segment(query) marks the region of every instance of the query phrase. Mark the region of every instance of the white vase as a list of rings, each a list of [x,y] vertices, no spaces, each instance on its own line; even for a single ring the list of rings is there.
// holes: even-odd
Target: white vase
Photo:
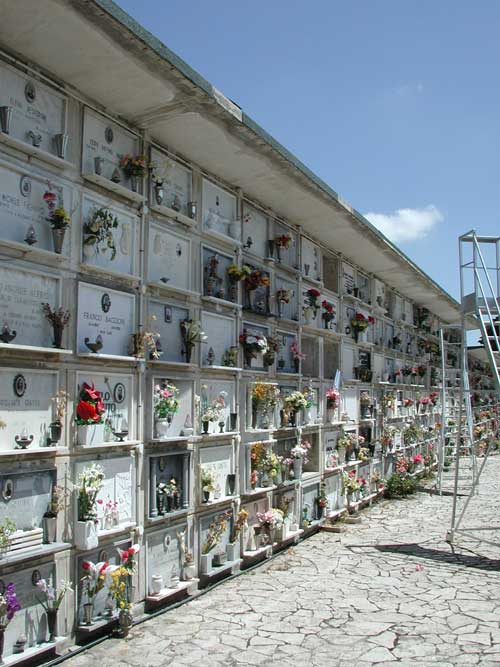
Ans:
[[[231,222],[228,227],[228,232],[230,237],[237,240],[240,240],[241,232],[241,227],[240,222],[241,221],[238,220]]]
[[[77,441],[78,445],[83,447],[101,444],[104,442],[104,424],[93,424],[91,425],[77,425]]]
[[[327,421],[328,423],[333,424],[336,420],[336,409],[334,408],[328,408],[327,411]]]
[[[94,521],[88,520],[90,521],[77,521],[74,525],[74,543],[77,548],[83,550],[90,550],[98,547],[99,542],[96,525]]]
[[[313,420],[312,416],[311,411],[309,408],[306,408],[305,411],[305,423],[307,424],[311,424]]]
[[[314,312],[312,308],[310,307],[305,307],[303,310],[304,320],[305,324],[309,325],[312,323],[314,316]]]
[[[185,563],[183,567],[183,580],[185,581],[189,581],[195,578],[196,571],[194,563],[190,562],[191,563]]]
[[[156,595],[160,593],[163,587],[163,579],[162,575],[158,574],[153,574],[151,578],[151,586],[153,595]]]
[[[155,419],[155,437],[160,439],[167,437],[170,424],[170,421],[167,419]]]
[[[213,554],[210,552],[206,554],[202,554],[200,560],[200,570],[202,574],[208,574],[211,572],[212,568],[212,560]]]
[[[240,554],[239,553],[239,541],[238,541],[234,543],[228,543],[226,546],[226,554],[227,560],[228,562],[232,562],[238,559]]]

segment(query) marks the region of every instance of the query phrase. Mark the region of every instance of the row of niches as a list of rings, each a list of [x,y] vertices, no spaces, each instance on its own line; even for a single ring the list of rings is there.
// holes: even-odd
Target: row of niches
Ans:
[[[196,379],[186,376],[150,371],[146,377],[146,389],[144,435],[145,440],[173,440],[202,435],[211,438],[236,434],[240,431],[271,430],[289,427],[308,426],[372,418],[377,415],[373,390],[349,386],[339,391],[333,382],[314,381],[300,384],[292,376],[279,382],[244,380],[237,395],[238,383],[233,379],[221,379],[207,376]],[[69,446],[71,442],[78,448],[135,442],[143,439],[136,425],[136,403],[138,376],[134,373],[82,370],[75,373],[73,386],[64,386],[60,372],[54,370],[4,367],[1,372],[3,377],[0,416],[0,442],[2,451],[29,450]],[[395,395],[404,396],[419,398],[418,405],[437,401],[437,393],[426,390],[422,384],[421,389],[399,390],[380,389],[379,394]],[[362,406],[368,396],[371,408],[368,416]]]
[[[60,305],[63,297],[62,279],[57,275],[29,270],[13,265],[0,268],[0,311],[3,324],[0,334],[0,345],[21,352],[34,350],[51,352],[63,358],[73,352],[84,358],[111,358],[132,363],[138,358],[145,358],[155,363],[198,364],[207,368],[231,370],[244,368],[263,371],[274,370],[279,373],[302,374],[312,377],[333,377],[340,367],[339,342],[334,339],[321,339],[311,333],[301,335],[244,319],[240,323],[234,317],[208,310],[201,311],[180,303],[150,297],[147,301],[146,325],[138,332],[136,324],[137,299],[134,293],[116,290],[84,282],[77,283],[77,309],[65,309]],[[358,366],[371,370],[371,351],[346,345],[341,367],[345,375],[350,380]],[[387,357],[393,367],[385,369],[376,364],[385,356],[373,352],[378,379],[405,367],[402,361]],[[422,362],[433,361],[430,356],[422,356]],[[368,335],[365,328],[358,340],[363,343],[362,337]],[[426,349],[424,344],[420,347],[416,345],[415,350]],[[365,381],[372,381],[366,374]]]
[[[81,170],[86,182],[109,190],[104,202],[92,202],[91,209],[101,209],[100,219],[90,216],[88,202],[77,201],[68,183],[54,177],[39,177],[12,168],[0,169],[7,240],[35,245],[46,250],[67,253],[68,218],[79,217],[92,232],[84,244],[83,253],[88,260],[96,260],[92,252],[98,243],[97,235],[111,241],[100,250],[108,262],[113,255],[114,271],[135,274],[135,267],[118,255],[133,255],[135,231],[128,219],[116,235],[112,234],[113,219],[120,216],[112,208],[106,212],[110,194],[128,198],[134,205],[142,202],[147,182],[152,210],[187,224],[200,224],[205,232],[239,245],[250,258],[273,261],[325,286],[331,292],[345,295],[383,310],[393,319],[416,325],[429,332],[437,332],[437,319],[425,309],[415,309],[408,301],[344,260],[340,264],[336,256],[325,251],[312,241],[298,234],[293,227],[240,200],[235,193],[205,178],[194,176],[191,168],[155,146],[146,147],[140,136],[96,112],[72,103],[71,114],[77,109],[83,117],[82,146],[67,133],[69,106],[67,97],[16,69],[2,64],[0,71],[2,85],[0,125],[0,139],[12,147],[48,160],[53,166],[67,167],[81,159]],[[9,218],[16,223],[10,231]],[[130,209],[121,209],[124,215],[130,214]]]

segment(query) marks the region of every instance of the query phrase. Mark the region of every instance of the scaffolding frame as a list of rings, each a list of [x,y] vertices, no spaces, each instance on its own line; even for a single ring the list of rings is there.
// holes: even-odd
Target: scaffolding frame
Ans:
[[[459,415],[456,442],[456,459],[453,489],[453,502],[450,528],[445,539],[452,545],[458,535],[465,535],[471,539],[500,546],[500,541],[487,540],[474,534],[478,531],[493,531],[500,530],[500,526],[462,527],[471,500],[477,492],[481,476],[491,451],[491,442],[489,443],[479,468],[474,471],[471,488],[467,494],[462,509],[458,507],[459,493],[460,455],[462,443],[462,424],[465,416],[467,420],[467,428],[471,442],[471,448],[475,449],[474,428],[472,410],[464,415],[464,406],[470,402],[470,389],[468,372],[467,321],[472,315],[477,322],[489,366],[493,375],[494,389],[498,396],[500,389],[499,365],[500,361],[500,342],[496,327],[500,327],[500,236],[477,236],[475,229],[459,237],[460,286],[462,343],[460,356],[462,376],[460,387]],[[495,265],[490,267],[485,262],[481,246],[494,247]],[[473,288],[472,293],[466,293],[466,279],[468,272],[472,272]],[[491,279],[491,271],[495,279]]]

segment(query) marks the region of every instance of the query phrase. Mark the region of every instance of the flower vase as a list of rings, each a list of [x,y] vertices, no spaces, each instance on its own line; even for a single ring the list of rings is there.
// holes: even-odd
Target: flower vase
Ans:
[[[189,581],[195,578],[196,571],[195,566],[193,562],[185,562],[183,566],[182,572],[183,580],[185,581]]]
[[[206,281],[206,296],[213,296],[216,288],[217,282],[216,278],[212,277],[208,277]]]
[[[327,421],[328,423],[333,424],[335,421],[336,412],[335,408],[327,408]]]
[[[92,619],[93,615],[94,605],[93,603],[87,603],[83,605],[83,619],[84,625],[88,626],[92,625]]]
[[[159,439],[165,438],[167,436],[169,427],[171,422],[172,421],[167,418],[162,419],[155,419],[155,437]]]
[[[226,546],[226,553],[227,561],[229,562],[233,562],[239,558],[239,541],[232,543],[228,543]]]
[[[153,594],[154,595],[158,595],[161,591],[163,587],[163,578],[161,574],[153,574],[151,578],[151,587]]]
[[[298,457],[293,459],[293,469],[294,477],[296,480],[300,480],[302,478],[302,474],[303,462],[301,457]]]
[[[74,525],[74,540],[75,546],[79,549],[87,551],[98,547],[98,538],[96,524],[92,519],[87,521],[76,521]]]
[[[43,517],[43,521],[44,541],[47,544],[54,543],[56,542],[57,524],[57,517]]]
[[[312,415],[310,408],[306,408],[305,413],[305,424],[311,424],[313,420]]]
[[[247,289],[246,291],[248,306],[249,309],[252,310],[254,309],[255,299],[255,290],[253,289]]]
[[[355,342],[358,343],[359,336],[359,332],[360,333],[358,328],[354,327],[353,330],[353,337]]]
[[[313,320],[314,312],[312,308],[310,307],[306,307],[303,309],[304,321],[306,325],[311,325],[311,324]]]
[[[274,259],[275,249],[275,241],[273,240],[268,240],[267,245],[268,243],[268,258],[270,259]]]
[[[210,552],[206,554],[202,554],[200,560],[200,570],[202,574],[208,574],[211,572],[212,568],[212,558],[213,554]]]
[[[121,609],[119,613],[119,617],[118,619],[120,631],[120,636],[125,638],[128,634],[133,624],[133,617],[130,609]]]
[[[62,347],[62,339],[64,330],[64,326],[58,325],[53,325],[53,347],[57,349],[61,349]]]
[[[137,176],[133,175],[131,175],[130,178],[130,188],[132,191],[133,192],[137,192],[138,188],[138,180]]]
[[[251,368],[252,364],[252,361],[254,357],[252,351],[246,348],[244,348],[244,363],[246,368]]]
[[[57,617],[58,609],[49,609],[46,611],[47,619],[47,626],[49,634],[48,642],[54,642],[56,635]]]
[[[51,445],[57,444],[60,440],[62,435],[62,424],[58,419],[49,425],[50,434],[49,439]]]
[[[155,200],[157,204],[158,205],[162,205],[165,195],[165,191],[163,185],[163,184],[158,183],[154,185],[154,190]]]
[[[80,423],[77,427],[77,441],[78,445],[83,447],[98,444],[104,442],[104,424],[87,424],[81,425]]]
[[[206,491],[204,490],[202,491],[203,499],[203,503],[208,503],[210,498],[210,491]]]
[[[229,300],[235,304],[238,300],[238,288],[237,284],[232,284],[229,289]]]
[[[296,358],[294,358],[293,362],[294,368],[294,372],[298,374],[300,371],[300,359]]]
[[[209,428],[210,422],[208,421],[204,421],[202,422],[203,434],[208,434],[209,432]]]
[[[61,254],[62,252],[66,229],[64,228],[52,228],[52,233],[54,252],[57,254]]]

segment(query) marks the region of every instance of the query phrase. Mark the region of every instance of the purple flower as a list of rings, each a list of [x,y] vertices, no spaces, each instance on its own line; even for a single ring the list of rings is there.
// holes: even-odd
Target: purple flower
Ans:
[[[5,597],[7,604],[6,616],[8,621],[11,621],[17,611],[19,611],[21,608],[15,593],[15,586],[13,583],[9,583],[5,590]]]

